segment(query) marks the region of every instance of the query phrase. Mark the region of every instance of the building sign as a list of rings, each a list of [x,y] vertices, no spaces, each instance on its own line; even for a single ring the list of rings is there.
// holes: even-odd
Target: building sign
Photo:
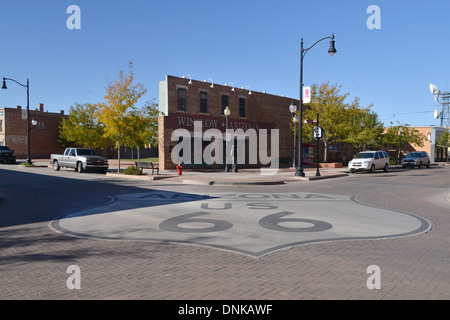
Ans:
[[[23,120],[27,120],[28,119],[27,114],[27,110],[22,110],[22,118]]]
[[[185,115],[173,114],[165,117],[165,127],[173,129],[184,128],[189,130],[193,130],[196,122],[201,122],[204,129],[217,129],[222,131],[226,131],[226,117],[215,117],[200,115]],[[249,129],[275,129],[275,124],[255,121],[251,121],[243,119],[234,119],[228,118],[228,129],[235,129],[233,130],[241,129],[245,131]]]

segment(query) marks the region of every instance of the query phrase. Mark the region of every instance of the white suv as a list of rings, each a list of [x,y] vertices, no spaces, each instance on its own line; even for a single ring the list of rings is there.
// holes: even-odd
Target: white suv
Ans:
[[[377,151],[363,151],[358,154],[349,162],[348,166],[349,170],[353,173],[357,171],[367,171],[372,173],[376,170],[383,169],[386,173],[389,169],[389,155],[384,151],[381,150]]]

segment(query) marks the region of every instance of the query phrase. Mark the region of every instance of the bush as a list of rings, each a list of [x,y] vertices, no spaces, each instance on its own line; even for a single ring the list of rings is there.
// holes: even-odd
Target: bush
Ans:
[[[130,166],[124,170],[124,174],[129,175],[144,175],[142,169],[138,168],[135,166]]]

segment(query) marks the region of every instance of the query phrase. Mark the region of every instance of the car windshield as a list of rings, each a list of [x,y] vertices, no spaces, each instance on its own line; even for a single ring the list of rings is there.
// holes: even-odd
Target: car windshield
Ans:
[[[374,158],[375,154],[374,152],[363,152],[359,153],[354,157],[359,159],[364,158]]]
[[[5,146],[0,146],[0,150],[6,151],[10,151],[9,147]]]
[[[95,151],[94,150],[86,149],[78,149],[77,152],[78,155],[97,155]]]
[[[414,153],[410,153],[406,156],[409,158],[417,158],[421,157],[421,154],[418,152],[412,152]]]

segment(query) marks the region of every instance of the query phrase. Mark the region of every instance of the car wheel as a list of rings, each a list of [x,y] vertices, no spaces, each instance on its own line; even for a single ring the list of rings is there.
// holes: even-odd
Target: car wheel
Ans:
[[[53,168],[55,171],[59,171],[60,169],[60,167],[58,161],[54,161],[53,164]]]
[[[376,172],[375,171],[375,164],[372,164],[371,168],[369,172],[372,173]]]
[[[388,172],[389,170],[389,165],[386,163],[384,167],[384,172]]]
[[[430,162],[429,163],[428,161],[427,168],[430,168]]]
[[[420,162],[418,166],[419,169],[423,168],[422,167],[422,162]]]
[[[83,173],[84,172],[82,162],[78,162],[77,165],[77,170],[79,173]]]

